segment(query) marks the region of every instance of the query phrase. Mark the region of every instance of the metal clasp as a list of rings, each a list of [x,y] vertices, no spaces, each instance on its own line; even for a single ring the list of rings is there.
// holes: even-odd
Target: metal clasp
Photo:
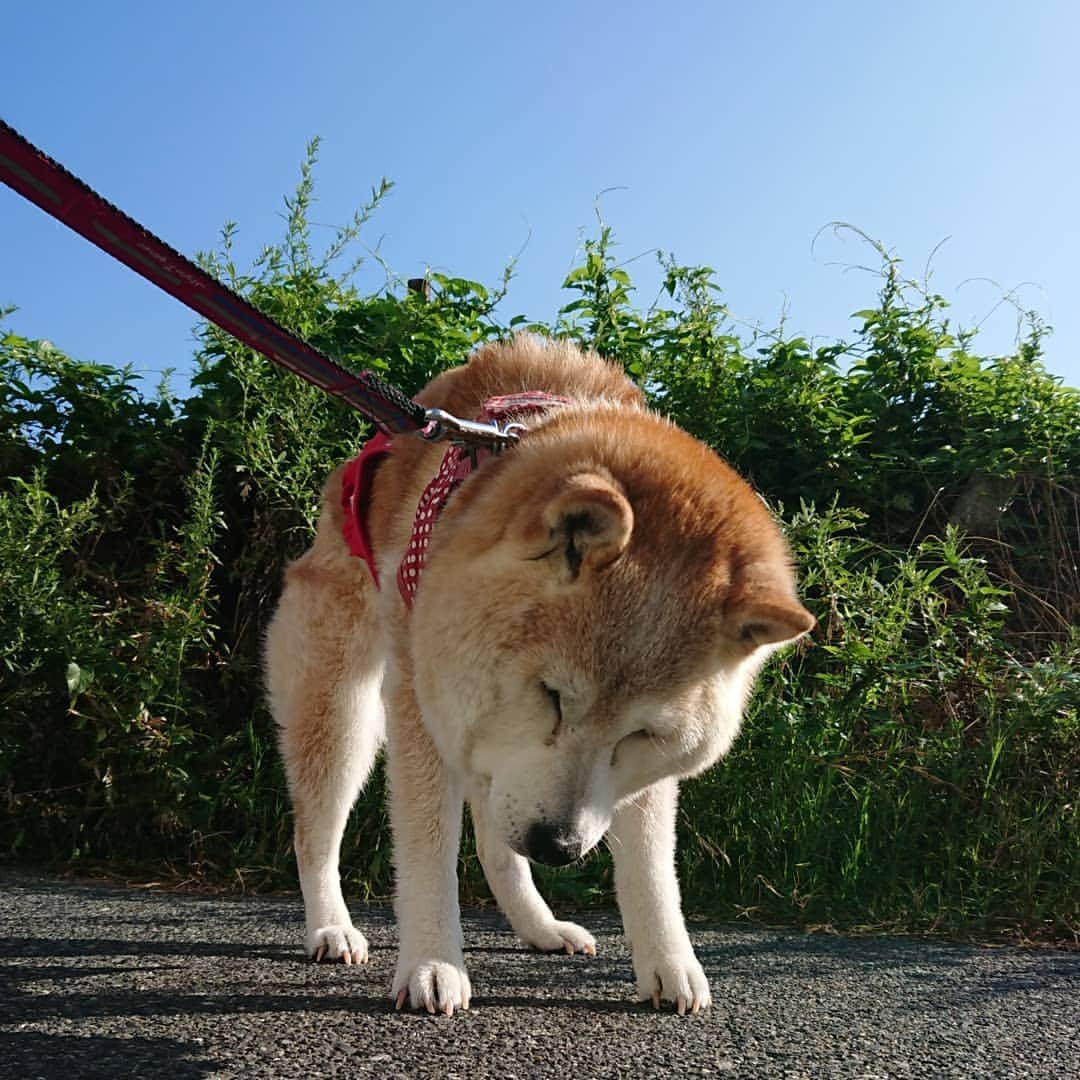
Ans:
[[[481,423],[463,420],[441,409],[427,409],[425,413],[426,425],[418,432],[424,440],[434,442],[446,440],[457,444],[473,447],[486,446],[496,452],[515,444],[524,426],[520,424],[512,424],[502,427],[494,423]]]

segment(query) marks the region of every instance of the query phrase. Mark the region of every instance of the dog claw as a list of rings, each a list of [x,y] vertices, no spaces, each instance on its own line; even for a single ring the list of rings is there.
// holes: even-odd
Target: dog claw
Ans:
[[[575,950],[573,945],[569,942],[564,943],[564,950],[567,955],[573,955]]]
[[[643,963],[640,957],[635,958],[636,971],[640,972],[638,983],[638,997],[642,1002],[651,998],[655,1010],[668,1007],[679,1016],[694,1015],[710,1007],[711,997],[707,978],[695,956],[688,948],[684,954],[676,952],[649,958],[647,963]]]
[[[352,954],[353,959],[353,963],[358,964],[367,963],[367,957],[362,950],[354,950]]]
[[[444,1015],[451,1018],[456,1011],[463,1011],[468,1008],[471,991],[467,975],[463,967],[448,961],[433,960],[418,962],[412,965],[400,963],[394,982],[396,989],[396,1008],[400,1011],[405,1005],[416,1011],[425,1011],[430,1015]]]
[[[327,951],[327,945],[321,945],[314,956],[314,963],[321,963]]]
[[[345,965],[351,966],[353,962],[353,958],[352,954],[349,950],[345,950],[342,955],[342,959]]]
[[[597,951],[595,946],[587,945],[583,949],[583,954],[593,957],[597,956]]]

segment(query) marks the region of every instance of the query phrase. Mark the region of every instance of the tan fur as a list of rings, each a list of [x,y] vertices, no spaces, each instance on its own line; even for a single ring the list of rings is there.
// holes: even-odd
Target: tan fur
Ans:
[[[267,639],[268,682],[295,809],[297,854],[307,913],[307,949],[319,959],[366,960],[367,945],[350,920],[337,884],[337,852],[345,817],[382,738],[385,703],[401,948],[393,989],[398,1003],[447,1011],[468,1006],[471,990],[462,958],[454,872],[463,799],[471,803],[483,864],[493,890],[519,935],[537,947],[593,952],[592,936],[572,923],[557,922],[532,885],[524,855],[566,862],[610,834],[618,889],[641,995],[694,1011],[709,1003],[708,987],[682,925],[674,866],[675,780],[709,766],[731,744],[754,675],[774,647],[807,631],[813,620],[797,602],[787,547],[760,498],[706,447],[645,408],[640,392],[618,369],[569,345],[522,337],[480,350],[467,364],[434,379],[418,400],[469,419],[490,396],[537,390],[568,397],[570,404],[524,420],[532,428],[513,449],[482,464],[455,493],[436,526],[413,609],[407,612],[394,583],[418,501],[446,448],[399,436],[375,477],[368,523],[384,589],[376,591],[362,562],[349,555],[341,535],[341,469],[330,476],[314,545],[287,570],[284,595]]]

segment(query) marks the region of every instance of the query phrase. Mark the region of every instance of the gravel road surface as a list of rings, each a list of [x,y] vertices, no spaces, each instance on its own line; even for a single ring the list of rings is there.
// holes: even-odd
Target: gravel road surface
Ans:
[[[691,932],[713,988],[714,1006],[706,1015],[681,1018],[634,1003],[629,960],[611,914],[581,918],[598,937],[598,958],[539,955],[521,948],[496,913],[466,912],[465,933],[475,1000],[471,1011],[451,1018],[393,1012],[388,996],[397,937],[386,909],[353,909],[372,946],[371,964],[354,968],[309,964],[299,954],[302,914],[299,898],[219,897],[75,884],[6,871],[0,874],[0,1074],[6,1080],[96,1077],[443,1077],[475,1080],[557,1076],[567,1080],[596,1077],[1080,1077],[1080,952],[985,948],[904,939],[850,938],[727,927],[692,926]]]

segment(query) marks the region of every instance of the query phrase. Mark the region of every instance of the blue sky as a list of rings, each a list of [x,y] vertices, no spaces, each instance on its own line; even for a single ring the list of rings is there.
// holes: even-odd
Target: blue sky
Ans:
[[[659,248],[715,268],[732,311],[745,322],[775,326],[786,304],[788,330],[824,339],[851,335],[850,313],[873,303],[874,279],[844,267],[873,259],[854,237],[815,233],[833,219],[849,221],[895,250],[918,277],[937,243],[932,279],[962,326],[984,323],[976,348],[987,354],[1009,350],[1017,323],[1000,290],[1017,286],[1024,307],[1036,307],[1057,330],[1047,345],[1047,366],[1080,387],[1080,311],[1074,297],[1077,285],[1080,82],[1074,71],[1080,7],[1072,2],[761,3],[468,3],[225,0],[172,4],[61,2],[9,5],[3,20],[0,115],[110,199],[187,254],[212,247],[225,220],[238,221],[242,258],[281,234],[281,198],[294,185],[306,140],[322,136],[317,222],[342,223],[383,174],[397,183],[366,236],[403,278],[435,269],[490,282],[525,244],[503,314],[551,318],[598,192],[611,188],[602,205],[626,259]],[[154,373],[191,367],[193,315],[9,191],[0,188],[0,304],[18,304],[11,326],[28,336],[47,337],[72,354]],[[657,276],[650,256],[633,263],[643,304],[653,299]],[[359,282],[374,288],[382,273],[373,268]]]

